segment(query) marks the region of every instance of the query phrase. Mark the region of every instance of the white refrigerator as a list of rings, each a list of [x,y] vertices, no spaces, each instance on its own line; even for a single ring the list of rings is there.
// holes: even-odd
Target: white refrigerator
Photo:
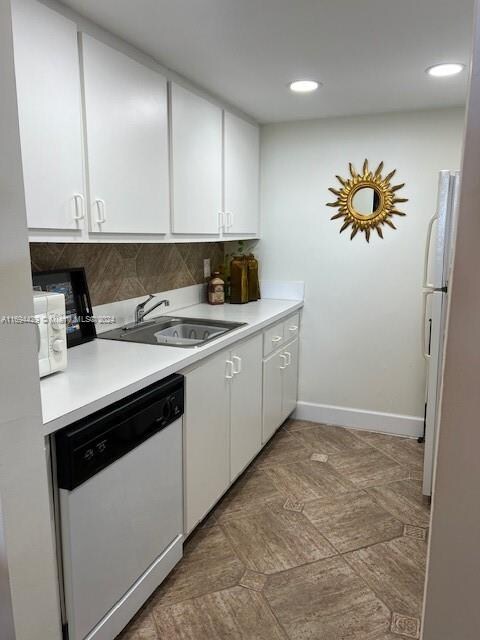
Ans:
[[[440,171],[437,210],[430,221],[427,234],[423,289],[423,354],[427,364],[425,407],[425,458],[423,484],[423,493],[429,497],[432,493],[432,488],[437,442],[443,372],[450,277],[453,263],[460,180],[460,172]]]

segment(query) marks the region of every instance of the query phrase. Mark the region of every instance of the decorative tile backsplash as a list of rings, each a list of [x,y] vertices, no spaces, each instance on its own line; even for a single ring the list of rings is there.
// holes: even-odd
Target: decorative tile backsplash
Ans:
[[[93,306],[141,296],[152,293],[175,289],[205,282],[203,267],[203,259],[210,258],[212,271],[222,264],[224,259],[224,244],[220,242],[204,243],[153,244],[73,243],[30,243],[30,249],[32,270],[38,271],[64,268],[85,267],[89,289]]]

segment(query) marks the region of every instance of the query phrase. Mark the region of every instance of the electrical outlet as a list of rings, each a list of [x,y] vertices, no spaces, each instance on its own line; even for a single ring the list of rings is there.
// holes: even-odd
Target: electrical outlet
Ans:
[[[208,279],[211,275],[211,261],[209,258],[203,260],[204,273],[204,277]]]

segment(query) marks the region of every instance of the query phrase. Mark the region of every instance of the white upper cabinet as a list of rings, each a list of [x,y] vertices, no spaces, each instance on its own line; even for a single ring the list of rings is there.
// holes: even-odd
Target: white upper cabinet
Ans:
[[[21,145],[28,226],[32,228],[74,230],[83,228],[84,208],[83,204],[84,188],[82,148],[81,104],[77,31],[74,23],[35,0],[13,0],[12,6],[14,49]]]
[[[171,123],[173,206],[173,232],[183,234],[218,234],[222,204],[222,111],[216,105],[173,83],[171,87]]]
[[[225,112],[224,129],[224,190],[225,234],[258,234],[259,228],[259,127],[251,124],[228,112]]]
[[[169,231],[168,121],[167,114],[167,80],[154,71],[83,33],[82,39],[88,170],[90,193],[90,230],[94,232],[134,234],[162,234]]]

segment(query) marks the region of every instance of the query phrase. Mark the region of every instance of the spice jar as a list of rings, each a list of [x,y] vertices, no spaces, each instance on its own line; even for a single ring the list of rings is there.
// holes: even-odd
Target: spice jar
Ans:
[[[215,271],[212,276],[208,282],[207,291],[207,295],[208,303],[212,305],[219,305],[224,304],[225,300],[225,288],[224,281],[220,277],[219,271]]]

